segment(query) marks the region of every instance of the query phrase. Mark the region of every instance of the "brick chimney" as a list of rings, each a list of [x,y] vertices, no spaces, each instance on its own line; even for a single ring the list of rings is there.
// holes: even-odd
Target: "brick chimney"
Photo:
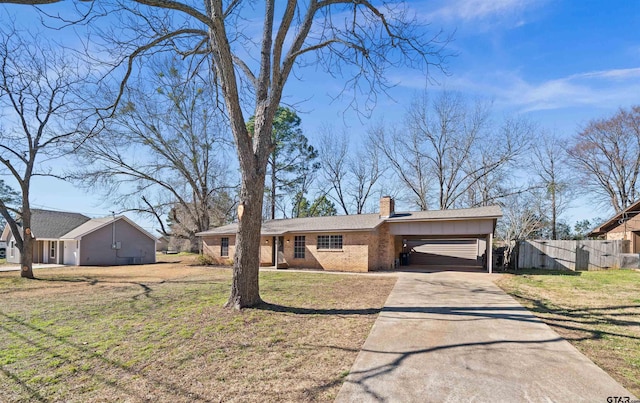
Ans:
[[[389,196],[383,196],[380,200],[380,217],[383,218],[389,218],[393,216],[395,212],[395,206],[394,199]]]

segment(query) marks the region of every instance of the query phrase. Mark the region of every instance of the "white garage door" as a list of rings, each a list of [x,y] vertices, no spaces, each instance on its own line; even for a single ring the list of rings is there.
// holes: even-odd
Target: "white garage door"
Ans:
[[[407,241],[407,246],[410,251],[409,260],[409,265],[436,265],[459,266],[479,266],[482,264],[478,260],[478,241],[474,239],[425,240],[412,239]]]

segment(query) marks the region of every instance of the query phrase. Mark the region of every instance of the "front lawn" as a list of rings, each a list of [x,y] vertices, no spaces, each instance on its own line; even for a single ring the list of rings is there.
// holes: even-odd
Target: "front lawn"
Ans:
[[[22,280],[17,273],[0,273],[0,388],[3,402],[52,401],[78,402],[95,401],[163,401],[180,402],[213,401],[333,401],[339,389],[394,283],[396,278],[303,273],[271,272],[261,273],[261,294],[270,305],[238,312],[221,308],[228,295],[231,273],[229,269],[192,267],[177,263],[161,263],[153,265],[112,268],[68,268],[35,270],[38,280]]]
[[[516,275],[505,275],[496,283],[523,305],[539,317],[635,395],[640,397],[640,271],[620,270],[581,272],[551,272],[540,270],[530,270]]]

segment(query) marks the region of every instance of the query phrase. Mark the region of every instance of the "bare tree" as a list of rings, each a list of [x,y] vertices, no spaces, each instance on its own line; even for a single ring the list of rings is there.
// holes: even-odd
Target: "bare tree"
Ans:
[[[349,155],[349,144],[345,135],[336,135],[330,127],[324,127],[321,138],[320,157],[322,161],[323,178],[329,185],[330,190],[326,193],[339,204],[345,214],[362,214],[370,197],[374,192],[376,185],[386,170],[380,159],[374,143],[374,138],[370,135],[361,145],[361,149],[353,154]]]
[[[634,202],[639,197],[640,151],[640,106],[634,106],[628,109],[621,109],[609,119],[592,120],[582,131],[575,136],[568,150],[570,161],[579,177],[582,188],[598,202],[611,206],[617,212],[622,211]]]
[[[562,140],[553,135],[547,133],[542,135],[537,143],[534,143],[532,159],[532,165],[534,168],[540,184],[539,186],[546,191],[548,209],[550,216],[551,239],[558,239],[558,217],[567,209],[569,200],[566,197],[570,189],[570,183],[566,169],[566,153]]]
[[[503,198],[528,192],[537,189],[537,184],[523,184],[522,180],[518,178],[518,172],[526,163],[522,162],[523,157],[529,152],[535,128],[533,124],[526,120],[518,117],[512,117],[504,120],[496,132],[490,132],[477,146],[477,158],[465,160],[464,171],[468,176],[467,197],[461,196],[462,207],[474,207],[485,206],[499,203]]]
[[[375,149],[371,143],[371,137],[369,141],[363,144],[363,149],[357,152],[351,159],[349,165],[351,171],[352,177],[349,188],[349,193],[353,201],[356,214],[363,214],[367,202],[372,194],[377,183],[384,173],[385,169]]]
[[[390,166],[408,191],[407,199],[421,210],[429,210],[431,175],[430,167],[422,152],[422,140],[417,131],[404,132],[395,128],[388,129],[381,124],[372,129],[370,133],[378,150],[387,160]]]
[[[331,193],[326,192],[335,200],[346,215],[350,213],[347,198],[347,190],[345,187],[348,169],[348,142],[345,134],[337,135],[331,126],[323,126],[321,130],[319,151],[321,162],[321,168],[324,181],[329,185]]]
[[[407,112],[407,126],[404,131],[395,130],[389,135],[379,132],[377,144],[388,159],[396,174],[407,187],[415,203],[422,209],[427,209],[431,203],[439,209],[445,209],[492,204],[512,191],[496,185],[503,180],[507,168],[522,154],[527,150],[532,127],[519,119],[506,120],[498,131],[494,131],[489,118],[489,106],[483,102],[477,102],[471,106],[458,94],[445,91],[432,102],[426,95],[414,101]]]
[[[237,186],[230,179],[229,166],[223,161],[231,147],[231,135],[225,116],[215,108],[215,87],[175,59],[158,62],[151,74],[125,89],[122,105],[109,120],[101,134],[84,142],[79,149],[79,169],[71,175],[80,185],[103,192],[105,198],[124,209],[145,215],[157,220],[162,235],[179,237],[189,241],[191,251],[198,252],[199,245],[196,233],[210,229],[212,224],[219,225],[227,223],[234,205],[229,196]],[[222,209],[222,221],[211,221],[217,213]],[[163,220],[167,215],[171,225],[169,229]]]
[[[505,243],[507,247],[506,255],[507,259],[505,265],[512,268],[514,263],[510,260],[513,256],[513,251],[519,242],[528,238],[542,229],[545,225],[545,215],[543,203],[541,203],[544,197],[538,189],[526,192],[512,195],[506,197],[501,200],[501,205],[503,213],[503,217],[499,220],[496,230],[497,238]]]
[[[375,100],[376,94],[388,87],[386,76],[388,68],[397,66],[424,67],[429,64],[441,64],[443,54],[439,34],[427,37],[425,28],[410,16],[403,4],[384,3],[378,7],[368,0],[311,1],[306,2],[265,0],[262,7],[253,2],[210,0],[199,6],[187,2],[158,0],[121,1],[105,13],[110,21],[123,22],[133,21],[138,24],[135,30],[120,30],[114,37],[130,34],[129,38],[109,42],[128,54],[123,60],[126,66],[125,82],[130,75],[135,61],[154,51],[176,51],[184,56],[210,62],[213,79],[219,86],[236,144],[241,176],[240,198],[244,213],[239,220],[231,294],[226,306],[240,308],[261,303],[258,280],[260,234],[266,165],[274,145],[271,133],[274,116],[280,103],[285,86],[295,66],[311,65],[323,68],[330,74],[347,78],[345,90],[370,97],[364,103]],[[248,133],[244,111],[251,109],[255,118],[254,133]],[[246,31],[256,25],[256,16],[260,16],[261,34]],[[43,4],[51,1],[26,0],[13,2],[28,4]],[[112,13],[121,10],[127,18],[118,18]],[[107,9],[111,3],[106,2],[101,6]],[[253,23],[247,24],[249,17]]]
[[[43,41],[15,29],[0,32],[0,110],[3,114],[3,124],[0,130],[0,163],[18,184],[21,202],[18,217],[4,198],[0,199],[0,212],[9,225],[20,253],[21,276],[33,279],[33,248],[36,234],[31,233],[31,216],[30,193],[32,177],[53,174],[45,163],[64,155],[65,145],[79,135],[78,129],[84,106],[82,100],[78,95],[79,91],[87,82],[87,77],[80,73],[88,69],[73,63],[61,52],[53,49]]]

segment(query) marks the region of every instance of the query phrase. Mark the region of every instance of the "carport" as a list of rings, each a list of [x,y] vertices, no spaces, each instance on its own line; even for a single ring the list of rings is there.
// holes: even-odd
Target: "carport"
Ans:
[[[413,267],[441,268],[445,269],[466,268],[484,269],[488,272],[492,273],[492,250],[493,236],[497,220],[501,215],[500,209],[493,210],[489,207],[482,216],[474,215],[466,216],[466,210],[458,210],[430,211],[408,215],[398,214],[388,219],[389,229],[401,254],[401,265]],[[478,209],[469,209],[468,213],[477,213]]]
[[[434,238],[436,239],[425,239],[422,237],[408,236],[403,239],[403,246],[406,245],[404,253],[408,253],[408,265],[447,266],[474,267],[482,267],[483,263],[481,258],[484,252],[478,249],[482,241],[476,238],[446,239]]]

